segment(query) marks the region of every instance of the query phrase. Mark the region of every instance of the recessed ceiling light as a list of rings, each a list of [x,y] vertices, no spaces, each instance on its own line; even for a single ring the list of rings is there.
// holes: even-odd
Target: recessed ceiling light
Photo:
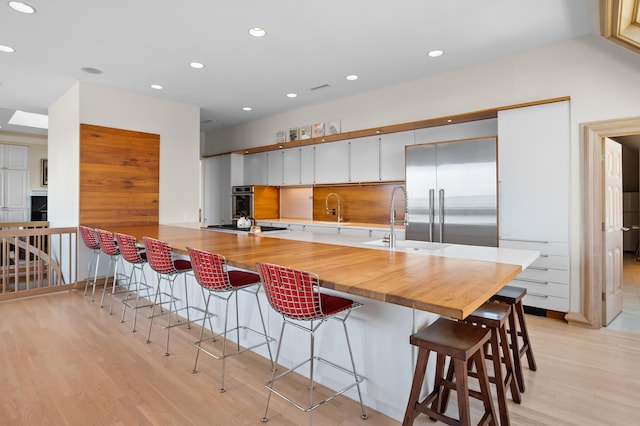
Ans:
[[[152,84],[150,87],[154,89],[159,90],[163,89],[163,86],[159,84]]]
[[[243,107],[242,110],[245,111],[252,111],[252,108],[250,107]]]
[[[353,75],[348,75],[347,74],[346,79],[350,81],[354,81],[358,79],[359,77],[356,75],[355,75],[351,74]]]
[[[4,45],[0,45],[0,52],[11,53],[15,52],[15,51],[12,47]]]
[[[297,94],[295,93],[288,93],[286,96],[289,98],[296,98],[297,96]]]
[[[266,30],[262,29],[264,28],[257,27],[253,27],[248,30],[249,34],[254,37],[262,37],[266,35]]]
[[[196,69],[200,69],[204,68],[204,64],[197,62],[191,62],[190,65],[191,67]]]
[[[36,12],[35,8],[23,2],[15,1],[9,1],[9,6],[13,9],[19,12],[27,14],[32,14]]]
[[[91,67],[84,67],[80,70],[86,73],[92,74],[96,75],[103,74],[103,71],[99,69]]]
[[[429,51],[428,54],[429,57],[438,57],[442,55],[443,55],[444,51],[442,50],[431,50],[433,51]]]

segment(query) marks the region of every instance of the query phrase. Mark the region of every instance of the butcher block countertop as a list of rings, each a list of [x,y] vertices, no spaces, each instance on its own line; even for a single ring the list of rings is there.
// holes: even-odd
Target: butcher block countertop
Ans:
[[[166,241],[176,253],[186,254],[188,246],[217,253],[226,257],[229,265],[255,271],[257,262],[269,262],[316,273],[320,278],[322,287],[341,292],[422,310],[457,319],[465,318],[520,273],[522,269],[521,265],[437,256],[428,256],[400,251],[358,247],[282,238],[277,235],[219,232],[194,226],[148,225],[136,226],[109,227],[110,231],[132,235],[142,242],[142,237],[147,236]]]

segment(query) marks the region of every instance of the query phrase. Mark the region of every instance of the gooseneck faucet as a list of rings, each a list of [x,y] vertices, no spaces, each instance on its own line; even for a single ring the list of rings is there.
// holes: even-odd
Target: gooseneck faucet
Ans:
[[[389,248],[395,248],[396,244],[396,240],[395,231],[394,227],[397,222],[396,220],[395,205],[395,199],[396,193],[399,189],[403,193],[405,202],[404,209],[404,219],[401,223],[405,226],[409,225],[408,224],[408,198],[407,193],[405,187],[401,185],[398,185],[393,188],[391,196],[390,213],[390,225]]]
[[[326,214],[330,214],[328,203],[330,196],[335,196],[337,200],[337,220],[339,223],[342,222],[341,210],[340,205],[340,200],[339,196],[335,193],[332,192],[327,195],[325,200],[325,204]]]

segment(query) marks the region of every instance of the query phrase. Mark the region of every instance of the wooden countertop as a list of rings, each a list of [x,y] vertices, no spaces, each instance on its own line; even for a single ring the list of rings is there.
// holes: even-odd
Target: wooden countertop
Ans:
[[[230,265],[256,271],[255,262],[268,262],[317,273],[323,287],[376,300],[392,303],[459,319],[466,317],[521,272],[522,268],[516,265],[432,256],[425,256],[409,253],[271,238],[261,234],[253,235],[229,233],[183,226],[161,225],[109,227],[110,231],[132,235],[142,242],[143,235],[167,241],[177,253],[186,254],[189,246],[224,255]]]

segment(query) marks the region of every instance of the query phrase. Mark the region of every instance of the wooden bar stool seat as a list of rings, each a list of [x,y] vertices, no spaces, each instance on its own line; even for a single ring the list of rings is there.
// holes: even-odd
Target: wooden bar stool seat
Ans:
[[[510,286],[506,286],[490,298],[491,301],[509,304],[512,308],[509,317],[509,328],[508,332],[510,336],[513,361],[518,385],[520,392],[525,392],[525,386],[521,358],[526,355],[530,371],[536,371],[537,367],[534,356],[526,324],[524,310],[522,301],[527,291],[525,288]]]
[[[407,407],[402,425],[412,425],[417,414],[427,414],[431,419],[438,420],[450,425],[471,425],[469,397],[477,398],[483,401],[484,412],[478,424],[496,424],[496,418],[491,397],[488,378],[485,366],[484,346],[490,341],[490,333],[488,329],[461,322],[440,318],[431,325],[417,332],[410,337],[410,343],[419,348],[414,377]],[[420,394],[426,371],[429,355],[432,351],[436,353],[436,367],[433,391],[423,400],[419,401]],[[447,416],[441,408],[444,389],[455,390],[457,394],[459,419]],[[468,363],[474,363],[480,387],[480,392],[471,391],[468,386]],[[445,378],[445,360],[450,356],[450,363],[453,367],[454,381]]]
[[[465,322],[490,329],[491,337],[488,346],[490,350],[485,349],[485,358],[493,362],[493,375],[489,377],[489,381],[495,384],[497,393],[500,422],[501,426],[510,424],[506,397],[507,389],[510,390],[513,401],[517,403],[521,402],[520,392],[515,378],[515,374],[509,342],[507,335],[507,323],[511,310],[511,305],[487,302],[464,319]],[[443,401],[446,409],[447,397]],[[448,378],[452,375],[450,367]],[[476,376],[470,370],[469,375]]]

